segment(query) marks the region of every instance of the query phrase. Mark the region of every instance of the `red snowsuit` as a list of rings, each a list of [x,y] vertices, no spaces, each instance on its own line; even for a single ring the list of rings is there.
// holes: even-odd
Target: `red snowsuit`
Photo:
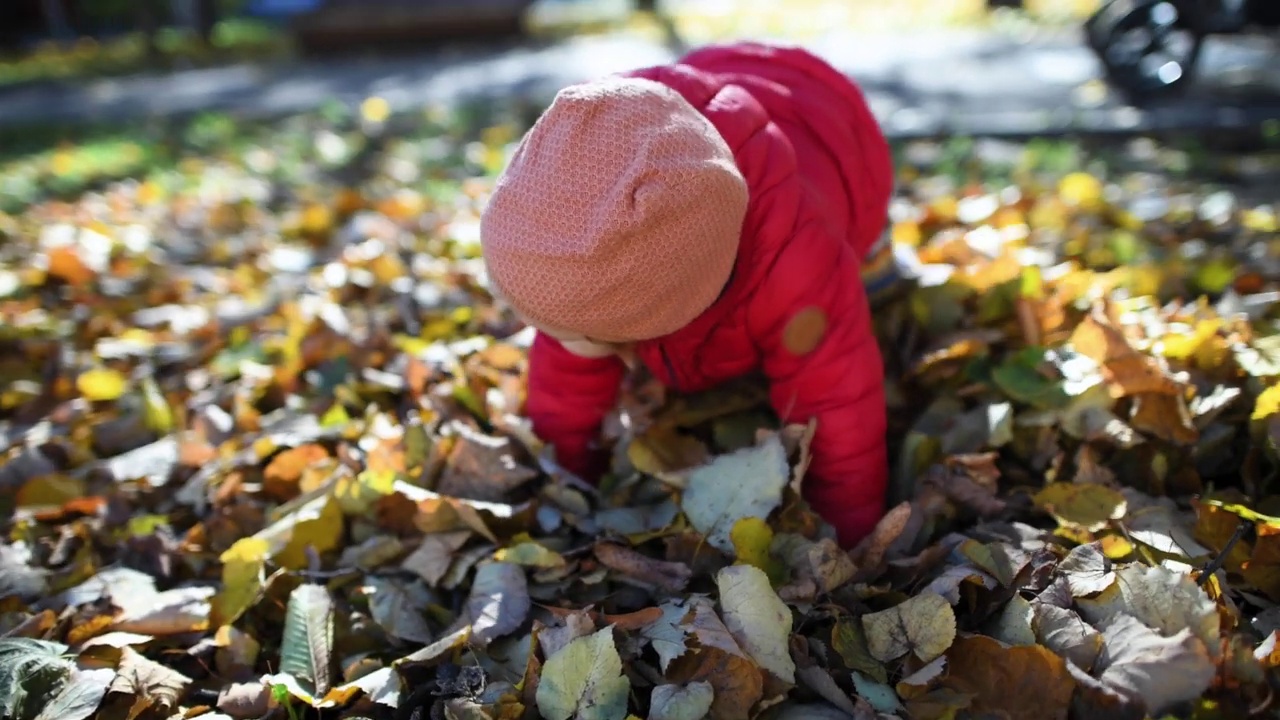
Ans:
[[[849,547],[868,533],[883,513],[887,474],[883,370],[858,267],[884,227],[893,178],[888,145],[857,87],[827,63],[801,49],[744,43],[699,49],[673,65],[653,67],[630,73],[671,86],[709,119],[726,140],[748,185],[749,203],[734,271],[719,299],[689,325],[669,335],[636,344],[636,355],[659,380],[676,391],[698,391],[760,369],[769,380],[771,403],[784,422],[805,423],[817,417],[811,464],[802,490],[812,507],[837,529],[841,543]],[[539,332],[531,350],[526,410],[539,437],[554,446],[561,464],[589,480],[598,470],[599,455],[593,449],[604,416],[615,404],[625,367],[618,357],[591,359],[574,356],[548,335]],[[783,341],[788,323],[803,310],[802,327],[792,326],[791,349],[826,322],[813,350],[795,355]]]

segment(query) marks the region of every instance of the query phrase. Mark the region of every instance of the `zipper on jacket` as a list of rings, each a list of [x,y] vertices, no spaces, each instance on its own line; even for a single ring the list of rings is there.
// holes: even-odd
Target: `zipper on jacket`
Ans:
[[[680,393],[680,385],[679,378],[674,365],[669,356],[666,350],[665,345],[659,344],[659,349],[666,369],[670,377],[672,389]]]

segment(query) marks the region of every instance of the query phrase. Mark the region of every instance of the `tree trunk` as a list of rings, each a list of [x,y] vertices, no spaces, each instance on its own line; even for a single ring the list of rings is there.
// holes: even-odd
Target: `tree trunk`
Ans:
[[[72,39],[74,34],[68,20],[66,10],[62,0],[41,0],[41,7],[50,35],[57,40],[64,41]]]
[[[213,36],[218,20],[218,7],[217,0],[197,0],[196,9],[196,31],[202,42],[206,45],[212,45]]]

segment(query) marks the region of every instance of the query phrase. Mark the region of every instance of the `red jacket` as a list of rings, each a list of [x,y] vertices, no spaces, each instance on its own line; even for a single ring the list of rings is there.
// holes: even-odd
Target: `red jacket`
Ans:
[[[637,344],[636,355],[666,386],[684,392],[701,390],[760,369],[769,379],[771,403],[784,422],[805,423],[817,417],[811,465],[802,489],[811,506],[836,528],[846,547],[865,536],[883,514],[887,472],[882,365],[859,272],[860,262],[884,228],[893,179],[888,145],[857,87],[824,61],[802,50],[749,43],[702,48],[675,64],[638,70],[631,75],[659,81],[678,91],[713,123],[728,143],[747,182],[750,196],[736,267],[720,298],[691,324],[669,335]],[[619,358],[587,359],[570,354],[555,340],[539,332],[531,350],[526,409],[538,436],[555,447],[559,461],[568,469],[591,480],[600,456],[593,450],[605,414],[615,405],[625,366]],[[810,330],[815,317],[826,320],[825,330],[813,351],[795,355],[782,340],[789,322],[803,309]]]

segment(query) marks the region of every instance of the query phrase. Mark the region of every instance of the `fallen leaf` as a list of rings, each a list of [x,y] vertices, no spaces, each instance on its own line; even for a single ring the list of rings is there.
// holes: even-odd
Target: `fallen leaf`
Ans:
[[[370,612],[374,620],[392,636],[403,640],[425,644],[431,643],[435,637],[426,620],[425,612],[428,605],[436,600],[422,582],[406,582],[391,578],[373,576],[366,579],[365,593],[369,600]]]
[[[191,679],[172,669],[151,660],[127,646],[122,648],[117,673],[109,688],[110,692],[134,695],[132,715],[150,709],[164,713],[176,709]]]
[[[986,626],[988,634],[1005,645],[1014,646],[1036,645],[1037,640],[1033,627],[1034,609],[1030,602],[1016,594],[1004,607],[998,616]]]
[[[518,566],[507,563],[489,561],[478,566],[469,596],[466,603],[466,609],[471,628],[471,635],[481,646],[514,631],[525,622],[531,607],[525,572]]]
[[[1135,396],[1133,400],[1133,410],[1128,422],[1137,430],[1148,433],[1164,441],[1182,445],[1194,444],[1200,438],[1200,433],[1194,426],[1185,402],[1181,396],[1157,393],[1142,393]]]
[[[866,634],[869,651],[874,658],[882,662],[888,662],[911,652],[923,662],[928,663],[946,651],[956,637],[955,615],[949,603],[937,593],[926,593],[913,596],[890,609],[865,615],[861,619]]]
[[[1034,615],[1032,623],[1036,640],[1046,647],[1074,664],[1086,672],[1092,669],[1103,647],[1103,638],[1097,630],[1082,619],[1076,612],[1045,603],[1033,603]]]
[[[741,648],[763,668],[788,684],[795,684],[795,665],[788,648],[788,639],[792,625],[791,612],[772,589],[768,577],[760,569],[747,565],[737,565],[724,568],[716,574],[716,583],[722,608],[724,624]]]
[[[128,605],[111,626],[115,630],[157,636],[174,635],[203,630],[208,627],[211,608],[210,599],[215,593],[214,588],[205,586],[190,586],[157,593],[153,592],[131,597]]]
[[[863,698],[878,712],[887,714],[898,713],[904,709],[896,693],[893,689],[883,682],[876,681],[856,671],[852,673],[852,678],[857,695]]]
[[[1121,613],[1134,618],[1168,638],[1185,630],[1199,639],[1216,657],[1221,627],[1221,619],[1215,603],[1191,576],[1176,572],[1161,566],[1148,566],[1138,563],[1122,566],[1116,573],[1116,583],[1096,597],[1079,599],[1077,603],[1081,615],[1100,630],[1105,620]]]
[[[59,643],[27,638],[0,638],[0,717],[11,718],[34,717],[65,687],[75,667],[64,655],[68,647]]]
[[[685,625],[697,646],[672,659],[666,673],[668,681],[684,684],[696,681],[705,681],[711,684],[715,692],[710,717],[714,720],[745,720],[764,695],[764,677],[759,667],[741,648],[706,600],[690,600],[691,614]]]
[[[763,519],[756,517],[744,517],[736,522],[730,533],[730,539],[734,548],[734,554],[738,561],[758,568],[765,572],[773,583],[779,582],[783,575],[785,569],[782,563],[769,552],[774,539],[774,532]]]
[[[1047,485],[1034,496],[1036,504],[1052,515],[1061,523],[1077,526],[1089,531],[1101,530],[1110,522],[1124,517],[1127,507],[1126,499],[1119,492],[1098,484],[1081,484],[1058,482]]]
[[[447,467],[439,482],[437,489],[442,495],[491,502],[503,502],[512,491],[537,477],[537,472],[520,464],[515,458],[512,441],[508,438],[488,436],[474,431],[462,424],[455,424],[456,442],[448,457]]]
[[[234,683],[223,688],[220,692],[217,699],[217,708],[234,718],[258,718],[264,716],[270,710],[271,693],[270,688],[260,682]]]
[[[610,569],[641,582],[655,586],[671,593],[676,593],[682,591],[692,575],[690,568],[683,563],[660,561],[614,543],[596,543],[592,549],[594,554],[601,564]]]
[[[733,553],[731,535],[734,525],[744,517],[766,518],[781,502],[782,492],[790,476],[784,448],[776,435],[771,435],[761,445],[718,457],[708,464],[691,471],[682,501],[682,509],[693,526],[706,537],[709,544],[725,553]]]
[[[451,532],[431,533],[424,535],[419,545],[401,564],[402,569],[410,571],[421,577],[432,587],[437,587],[448,571],[454,559],[454,554],[473,536],[469,530]]]
[[[665,674],[670,663],[687,652],[687,640],[688,634],[684,624],[686,618],[693,610],[680,601],[670,600],[659,606],[662,613],[661,617],[640,630],[640,636],[649,642],[659,657],[659,667]]]
[[[683,686],[668,684],[658,685],[652,690],[648,720],[700,720],[709,714],[714,695],[713,687],[708,683],[695,681]]]
[[[269,550],[267,542],[257,537],[247,537],[239,540],[219,557],[222,564],[222,587],[211,600],[210,622],[217,628],[234,622],[255,603],[262,589],[263,573]]]
[[[862,622],[842,617],[832,628],[831,647],[838,653],[846,668],[863,673],[877,682],[886,683],[889,676],[884,666],[871,655]]]
[[[1058,570],[1065,578],[1073,596],[1077,597],[1093,595],[1107,589],[1115,582],[1115,576],[1110,559],[1102,552],[1100,543],[1089,543],[1073,548],[1058,565]]]
[[[650,427],[632,441],[627,449],[627,456],[637,471],[653,475],[660,475],[690,468],[703,464],[709,459],[709,453],[705,445],[692,436],[680,434],[675,427],[668,424],[657,424]]]
[[[622,662],[615,647],[612,628],[606,627],[592,635],[574,640],[546,660],[536,694],[538,711],[548,720],[623,720],[627,715],[627,704],[630,682],[622,672]]]
[[[333,659],[334,615],[333,601],[326,587],[306,582],[294,589],[289,597],[280,650],[280,673],[293,679],[309,697],[299,698],[309,702],[325,694],[331,686],[331,664]]]
[[[35,720],[82,720],[94,716],[116,677],[116,670],[112,668],[77,668],[73,670],[59,693],[41,709]]]
[[[119,372],[113,369],[102,367],[82,372],[76,379],[76,388],[85,399],[96,402],[117,400],[126,392],[128,385],[128,380]]]
[[[1094,672],[1103,683],[1144,706],[1150,716],[1158,716],[1172,705],[1199,697],[1210,686],[1215,674],[1215,667],[1203,643],[1187,628],[1168,636],[1162,636],[1130,615],[1120,613],[1110,616],[1100,624],[1104,647]]]
[[[989,713],[1015,719],[1038,720],[1042,718],[1066,719],[1075,684],[1062,659],[1045,648],[1038,645],[1007,647],[992,638],[976,635],[957,638],[946,654],[950,669],[944,682],[947,688],[973,697],[968,709],[978,715]]]
[[[500,562],[505,562],[525,567],[544,569],[559,569],[565,567],[566,561],[561,555],[534,541],[528,540],[498,550],[494,555],[494,559]]]

